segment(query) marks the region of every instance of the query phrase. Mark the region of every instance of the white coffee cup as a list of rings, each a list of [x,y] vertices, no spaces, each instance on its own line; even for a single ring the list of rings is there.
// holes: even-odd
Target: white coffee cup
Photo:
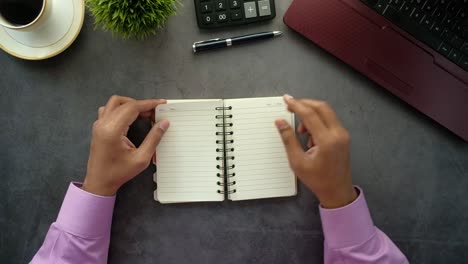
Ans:
[[[48,0],[0,0],[0,25],[6,28],[17,30],[30,30],[35,27],[39,25],[41,21],[45,16],[47,9]]]

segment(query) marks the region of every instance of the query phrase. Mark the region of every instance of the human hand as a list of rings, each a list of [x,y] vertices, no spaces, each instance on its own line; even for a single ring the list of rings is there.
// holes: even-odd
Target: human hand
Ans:
[[[282,137],[287,153],[290,165],[296,175],[317,197],[324,208],[335,208],[342,207],[354,201],[357,197],[357,193],[352,183],[350,163],[350,136],[346,129],[342,126],[335,113],[327,103],[313,100],[297,100],[285,94],[284,98],[289,111],[297,114],[302,121],[298,128],[298,132],[302,134],[309,133],[308,150],[305,152],[297,139],[293,129],[285,120],[277,120],[276,125]]]
[[[138,101],[132,98],[117,96],[112,96],[107,103],[105,107],[100,107],[98,111],[98,120],[94,122],[92,133],[92,138],[86,176],[82,188],[84,190],[91,193],[104,196],[113,196],[122,185],[133,178],[145,169],[150,163],[156,147],[169,125],[168,120],[163,120],[154,125],[138,149],[127,137],[127,133],[131,124],[139,117],[148,118],[154,118],[154,110],[158,104],[166,104],[166,100],[144,100]]]

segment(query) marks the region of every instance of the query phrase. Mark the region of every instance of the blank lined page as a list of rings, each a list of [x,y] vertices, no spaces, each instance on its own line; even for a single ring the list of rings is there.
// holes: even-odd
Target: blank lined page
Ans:
[[[222,161],[216,161],[218,144],[215,142],[220,139],[215,133],[220,129],[216,127],[218,120],[214,117],[223,113],[215,108],[224,106],[222,100],[206,100],[199,102],[185,102],[179,100],[170,102],[166,105],[159,105],[156,109],[156,122],[165,119],[170,120],[170,126],[156,149],[157,155],[157,173],[156,177],[157,187],[155,195],[155,199],[162,203],[192,202],[205,201],[224,201],[224,195],[217,192],[220,186],[217,185],[218,179],[216,175],[220,172],[216,165],[222,165]]]
[[[288,196],[296,195],[296,179],[289,165],[286,153],[281,139],[274,122],[277,119],[286,119],[290,124],[294,124],[294,116],[286,110],[286,107],[282,97],[266,98],[238,99],[225,100],[225,107],[232,106],[231,110],[233,127],[232,128],[233,133],[232,138],[234,142],[232,146],[234,149],[233,155],[235,159],[228,162],[236,167],[231,171],[235,173],[234,179],[237,183],[231,188],[237,191],[229,196],[231,200],[240,200],[264,198]]]

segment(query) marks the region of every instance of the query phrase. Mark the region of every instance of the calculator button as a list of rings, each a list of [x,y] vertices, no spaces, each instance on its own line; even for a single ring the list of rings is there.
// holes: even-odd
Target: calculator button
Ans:
[[[208,25],[208,24],[212,24],[214,21],[214,15],[212,14],[208,14],[210,15],[203,15],[202,22],[203,20],[203,24]]]
[[[215,2],[215,6],[217,11],[221,11],[226,10],[226,0],[218,0],[216,1]]]
[[[235,21],[240,20],[242,19],[242,15],[241,10],[234,10],[236,11],[232,11],[230,14],[231,16],[231,20]]]
[[[203,3],[201,6],[201,12],[204,13],[208,13],[212,12],[213,8],[212,3]]]
[[[252,18],[257,17],[256,4],[255,2],[245,2],[244,5],[245,14],[245,18]]]
[[[229,0],[230,4],[230,8],[233,9],[241,8],[240,7],[240,0]]]
[[[269,0],[260,0],[262,1],[258,1],[259,11],[259,16],[269,16],[271,15],[270,2]]]
[[[220,23],[226,22],[228,20],[227,13],[223,12],[221,13],[217,13],[216,16],[217,21]]]

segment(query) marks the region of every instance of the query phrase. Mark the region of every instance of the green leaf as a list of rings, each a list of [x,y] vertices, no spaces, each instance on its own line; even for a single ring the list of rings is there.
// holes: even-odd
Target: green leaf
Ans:
[[[176,14],[177,8],[181,3],[177,0],[85,0],[88,9],[95,19],[95,28],[99,27],[106,31],[110,31],[114,34],[120,36],[125,39],[132,38],[139,39],[143,39],[153,34],[156,34],[157,30],[163,27],[166,23],[170,16]]]

